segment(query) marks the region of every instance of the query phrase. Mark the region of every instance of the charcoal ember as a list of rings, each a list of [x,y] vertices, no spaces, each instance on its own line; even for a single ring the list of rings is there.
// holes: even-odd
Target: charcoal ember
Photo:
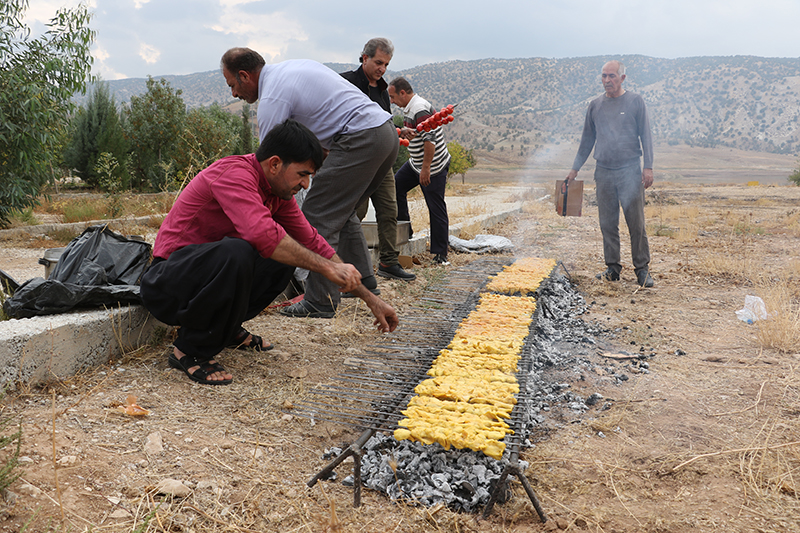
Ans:
[[[590,406],[593,406],[603,399],[602,395],[598,393],[592,393],[586,400],[586,404]]]
[[[448,482],[450,479],[450,475],[447,473],[438,473],[430,475],[430,478],[432,483],[435,488],[443,493],[447,493],[452,492],[452,488]]]
[[[343,449],[339,447],[330,447],[332,448],[325,449],[322,456],[322,460],[329,460],[334,459],[342,453]]]

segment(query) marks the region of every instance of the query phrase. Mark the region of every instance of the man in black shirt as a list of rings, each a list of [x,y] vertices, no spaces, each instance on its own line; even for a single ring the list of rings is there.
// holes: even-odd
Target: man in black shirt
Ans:
[[[377,270],[379,276],[406,281],[414,280],[416,276],[402,268],[398,261],[399,251],[397,247],[397,205],[394,175],[390,169],[377,191],[370,196],[375,211],[378,230],[380,263]],[[393,56],[394,48],[391,42],[384,38],[373,38],[366,43],[359,59],[361,65],[357,70],[340,73],[343,77],[352,83],[386,111],[391,113],[389,96],[387,90],[388,85],[383,76]],[[357,215],[363,221],[368,209],[368,200],[358,206]]]

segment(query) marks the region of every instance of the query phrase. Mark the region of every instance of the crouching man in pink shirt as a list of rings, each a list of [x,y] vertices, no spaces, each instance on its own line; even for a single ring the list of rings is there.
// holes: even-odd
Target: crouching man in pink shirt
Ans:
[[[241,323],[256,316],[272,302],[288,285],[295,267],[301,267],[320,274],[337,285],[344,292],[350,292],[363,299],[375,316],[375,323],[381,331],[391,332],[398,326],[398,317],[392,307],[362,285],[360,272],[352,265],[342,262],[333,249],[306,220],[293,198],[296,193],[308,187],[310,179],[323,163],[323,148],[311,131],[294,120],[289,119],[275,127],[265,136],[256,153],[220,159],[194,177],[180,195],[162,224],[155,241],[153,262],[142,278],[140,293],[145,306],[156,318],[169,325],[179,326],[174,351],[169,357],[170,367],[181,369],[192,381],[213,385],[230,384],[233,377],[214,358],[226,347],[261,350],[271,349],[272,345],[245,330]]]

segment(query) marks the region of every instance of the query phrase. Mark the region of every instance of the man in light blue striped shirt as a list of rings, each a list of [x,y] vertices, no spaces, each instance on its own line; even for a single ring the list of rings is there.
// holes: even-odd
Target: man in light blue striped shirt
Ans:
[[[402,108],[404,116],[404,126],[401,130],[401,136],[411,141],[408,147],[410,158],[395,175],[398,215],[397,220],[410,220],[407,199],[407,193],[419,184],[429,210],[431,227],[430,251],[434,256],[433,262],[441,264],[447,264],[449,230],[449,220],[444,195],[450,161],[450,157],[440,126],[428,131],[417,132],[417,126],[436,113],[432,105],[414,92],[409,82],[405,78],[399,77],[390,82],[388,89],[391,102]]]

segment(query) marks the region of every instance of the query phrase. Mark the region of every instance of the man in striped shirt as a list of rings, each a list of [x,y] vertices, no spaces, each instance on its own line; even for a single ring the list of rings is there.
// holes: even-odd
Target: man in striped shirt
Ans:
[[[441,264],[449,264],[447,260],[448,248],[449,222],[444,194],[450,161],[450,156],[440,127],[427,131],[417,132],[416,126],[437,112],[432,105],[414,92],[409,82],[401,76],[391,81],[388,87],[390,101],[402,109],[404,116],[404,125],[400,135],[410,141],[409,150],[410,158],[395,175],[396,191],[398,210],[397,221],[410,220],[407,198],[407,193],[419,184],[429,211],[431,228],[430,251],[434,256],[433,262]]]

